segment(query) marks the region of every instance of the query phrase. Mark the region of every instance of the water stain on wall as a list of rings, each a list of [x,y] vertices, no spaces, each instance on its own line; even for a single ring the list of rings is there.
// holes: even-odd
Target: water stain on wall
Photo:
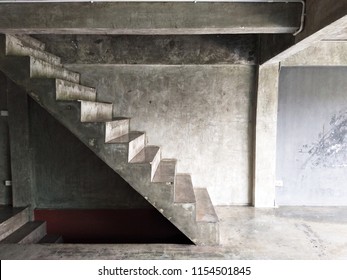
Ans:
[[[318,135],[318,140],[310,145],[304,145],[300,151],[300,153],[307,153],[308,157],[303,165],[303,169],[308,166],[315,167],[334,168],[343,167],[347,167],[347,108],[332,116],[329,124],[329,128],[327,132],[325,130],[323,126],[323,132]]]

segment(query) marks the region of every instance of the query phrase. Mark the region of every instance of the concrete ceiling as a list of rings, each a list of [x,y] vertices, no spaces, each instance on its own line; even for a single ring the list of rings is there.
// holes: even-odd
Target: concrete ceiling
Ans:
[[[85,3],[41,3],[47,0],[37,0],[38,3],[30,3],[20,4],[16,3],[0,4],[0,32],[7,33],[38,33],[61,34],[207,34],[294,33],[301,27],[302,4],[295,1],[285,1],[290,3],[273,1],[269,2],[259,1],[230,1],[206,2],[201,1],[197,3],[191,2],[137,2],[123,1],[101,2],[97,1]]]

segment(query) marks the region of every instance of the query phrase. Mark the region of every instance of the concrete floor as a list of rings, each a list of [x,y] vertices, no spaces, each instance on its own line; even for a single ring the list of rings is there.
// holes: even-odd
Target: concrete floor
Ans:
[[[217,213],[220,219],[221,245],[216,247],[204,247],[181,245],[160,244],[104,245],[82,245],[64,244],[42,245],[0,245],[0,259],[335,259],[347,259],[347,207],[282,207],[274,209],[257,209],[250,207],[216,207]]]

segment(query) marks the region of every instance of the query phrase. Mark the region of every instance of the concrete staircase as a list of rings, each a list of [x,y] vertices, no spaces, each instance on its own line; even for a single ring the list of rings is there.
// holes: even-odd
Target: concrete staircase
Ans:
[[[37,102],[66,127],[127,182],[194,243],[204,245],[215,245],[219,243],[218,219],[206,189],[194,189],[190,174],[176,174],[176,159],[162,159],[160,147],[146,145],[147,141],[145,132],[130,131],[130,119],[113,116],[113,104],[98,102],[96,90],[79,84],[81,75],[66,69],[61,65],[60,58],[44,51],[45,47],[42,43],[28,36],[8,35],[0,35],[0,69],[13,81],[24,89]]]
[[[57,241],[62,241],[61,237],[53,238],[46,234],[46,223],[41,221],[29,221],[29,208],[14,208],[11,206],[0,206],[0,244],[15,243],[19,244],[42,243],[57,243]]]

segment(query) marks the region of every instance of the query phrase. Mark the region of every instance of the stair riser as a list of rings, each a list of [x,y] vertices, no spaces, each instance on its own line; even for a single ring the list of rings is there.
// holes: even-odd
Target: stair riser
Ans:
[[[77,100],[92,101],[96,101],[96,90],[92,88],[84,87],[80,85],[73,83],[72,83],[57,79],[56,82],[56,99],[59,100],[65,100],[63,101],[70,100]]]
[[[24,238],[22,240],[17,243],[19,244],[30,244],[39,242],[46,234],[46,223],[42,223],[41,225],[34,230]]]
[[[159,150],[153,160],[151,164],[151,180],[152,182],[155,174],[155,172],[156,172],[161,160],[161,151]]]
[[[32,56],[38,59],[42,60],[46,62],[54,65],[61,66],[61,62],[60,58],[40,50],[29,47],[23,42],[15,37],[8,35],[6,35],[6,55],[21,56]]]
[[[214,245],[218,245],[220,240],[219,233],[219,227],[218,223],[202,223],[198,222],[197,225],[197,239],[198,237],[197,244],[203,246],[205,245],[209,246]]]
[[[113,105],[111,104],[100,103],[90,102],[86,102],[82,101],[81,104],[81,122],[103,122],[112,120],[112,115]]]
[[[194,203],[196,202],[191,177],[189,174],[178,174],[176,175],[175,194],[175,202],[178,203]]]
[[[145,146],[145,134],[144,134],[133,140],[134,141],[129,142],[128,155],[128,161],[130,162]]]
[[[119,120],[111,122],[107,122],[106,124],[105,137],[105,141],[106,143],[116,138],[120,137],[129,133],[129,119],[124,119],[126,120]]]
[[[29,211],[28,209],[24,209],[24,210],[9,219],[1,224],[0,227],[0,240],[2,240],[11,234],[19,228],[29,221]]]
[[[56,66],[53,65],[41,60],[31,57],[30,60],[30,77],[33,78],[54,78],[66,80],[71,82],[78,83],[80,82],[80,76],[78,73],[72,72],[63,68]]]

